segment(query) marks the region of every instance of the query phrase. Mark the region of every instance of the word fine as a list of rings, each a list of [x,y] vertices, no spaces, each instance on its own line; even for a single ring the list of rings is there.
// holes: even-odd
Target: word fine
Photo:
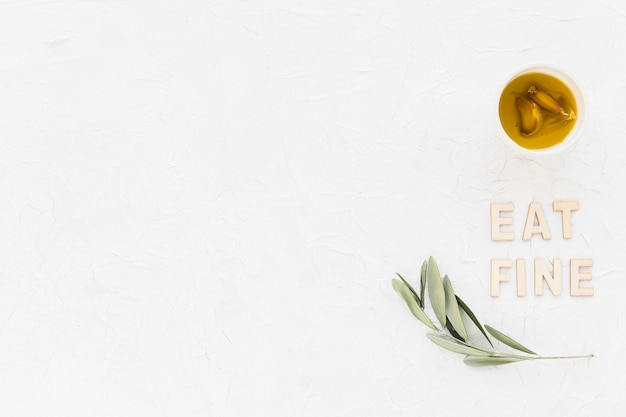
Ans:
[[[500,293],[500,283],[510,282],[510,275],[504,271],[515,267],[515,274],[517,295],[523,298],[526,294],[526,262],[523,258],[514,260],[508,259],[491,259],[490,291],[491,297],[498,297]],[[558,296],[562,294],[562,260],[558,258],[553,259],[551,272],[549,267],[543,259],[536,258],[533,263],[534,275],[534,295],[543,296],[544,281],[553,295]],[[502,214],[514,212],[514,203],[492,203],[490,207],[491,225],[491,241],[513,241],[515,237],[514,231],[502,229],[513,225],[513,218]],[[570,296],[594,296],[594,291],[593,287],[581,286],[581,282],[593,280],[590,269],[593,265],[593,259],[569,259]],[[539,235],[544,241],[552,238],[541,204],[533,201],[529,206],[522,235],[522,241],[530,241],[534,235]],[[552,207],[553,211],[561,214],[563,239],[572,239],[572,216],[574,212],[579,210],[579,203],[575,201],[554,201]]]

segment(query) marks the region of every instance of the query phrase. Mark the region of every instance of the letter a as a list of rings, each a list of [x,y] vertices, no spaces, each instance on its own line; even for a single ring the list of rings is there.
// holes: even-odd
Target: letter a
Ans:
[[[526,241],[531,239],[532,235],[541,233],[543,240],[551,240],[551,235],[541,206],[539,202],[534,202],[529,205],[529,208],[524,229],[522,240]],[[535,225],[535,218],[537,223]]]

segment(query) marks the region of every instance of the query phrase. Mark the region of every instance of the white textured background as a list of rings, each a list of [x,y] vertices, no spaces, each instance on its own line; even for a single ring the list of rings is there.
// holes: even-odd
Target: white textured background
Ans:
[[[626,166],[626,5],[621,1],[430,2],[422,1],[80,1],[0,0],[0,416],[327,416],[624,416],[626,412],[625,194]],[[422,259],[432,254],[479,317],[544,354],[596,353],[595,360],[536,362],[481,369],[465,367],[460,357],[432,345],[389,284],[396,271],[415,281]],[[497,99],[504,82],[518,67],[542,61],[564,68],[578,80],[587,97],[587,124],[573,150],[555,157],[522,159],[504,145],[497,119]],[[496,300],[489,297],[489,258],[593,257],[595,298],[573,299],[569,295],[517,298],[511,283]],[[516,234],[520,235],[527,204],[535,199],[543,204],[555,238],[550,242],[490,242],[488,222],[490,201],[514,201]],[[574,239],[563,242],[552,200],[580,200],[581,210],[574,214]]]

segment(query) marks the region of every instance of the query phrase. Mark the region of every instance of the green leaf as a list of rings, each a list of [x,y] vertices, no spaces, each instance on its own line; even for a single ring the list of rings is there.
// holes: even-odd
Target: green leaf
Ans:
[[[418,302],[410,290],[405,283],[396,279],[392,279],[392,286],[397,293],[402,297],[408,306],[413,315],[419,320],[425,324],[429,327],[434,330],[438,330],[436,326],[432,322],[426,315],[422,309],[419,306]]]
[[[446,323],[446,328],[449,332],[454,338],[464,342],[466,341],[463,337],[459,335],[451,324],[449,318],[448,319]]]
[[[429,298],[436,316],[445,329],[446,323],[446,316],[445,293],[438,266],[432,256],[428,259],[427,274],[427,283],[429,295]]]
[[[502,365],[521,361],[526,360],[533,359],[531,358],[525,358],[509,356],[489,356],[491,357],[467,355],[464,359],[464,363],[469,366],[477,367],[494,366]]]
[[[424,295],[425,295],[427,267],[427,261],[425,260],[422,265],[421,269],[420,280],[420,297],[422,310],[425,306],[424,304],[425,300]]]
[[[472,356],[490,356],[494,354],[494,352],[490,352],[479,348],[468,345],[462,342],[448,336],[443,335],[431,334],[427,334],[427,337],[434,343],[445,349],[449,350],[453,352],[458,353],[465,355]]]
[[[408,288],[411,292],[416,298],[421,308],[423,309],[422,302],[416,291],[413,288],[400,274],[396,272],[396,274]]]
[[[443,280],[443,284],[445,295],[446,313],[447,317],[455,330],[466,342],[468,340],[468,336],[464,325],[461,316],[460,312],[450,279],[446,274]]]
[[[525,347],[518,342],[508,336],[489,326],[485,324],[485,327],[490,334],[496,339],[505,344],[517,350],[528,353],[534,355],[538,354]]]
[[[487,334],[483,327],[480,323],[477,318],[471,310],[457,294],[456,299],[459,306],[468,316],[484,336],[491,346],[494,347],[493,344]]]

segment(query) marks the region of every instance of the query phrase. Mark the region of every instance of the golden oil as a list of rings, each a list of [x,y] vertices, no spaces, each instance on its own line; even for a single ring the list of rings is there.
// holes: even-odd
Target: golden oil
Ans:
[[[568,86],[561,80],[555,76],[539,72],[527,72],[516,77],[507,84],[501,95],[499,105],[499,116],[502,127],[510,138],[523,148],[530,149],[544,149],[557,145],[563,141],[572,130],[577,120],[578,109],[575,96]],[[533,86],[546,92],[560,103],[569,114],[569,117],[542,110],[543,120],[541,127],[534,133],[527,135],[522,132],[520,114],[516,102],[519,96],[529,97],[528,91]]]

